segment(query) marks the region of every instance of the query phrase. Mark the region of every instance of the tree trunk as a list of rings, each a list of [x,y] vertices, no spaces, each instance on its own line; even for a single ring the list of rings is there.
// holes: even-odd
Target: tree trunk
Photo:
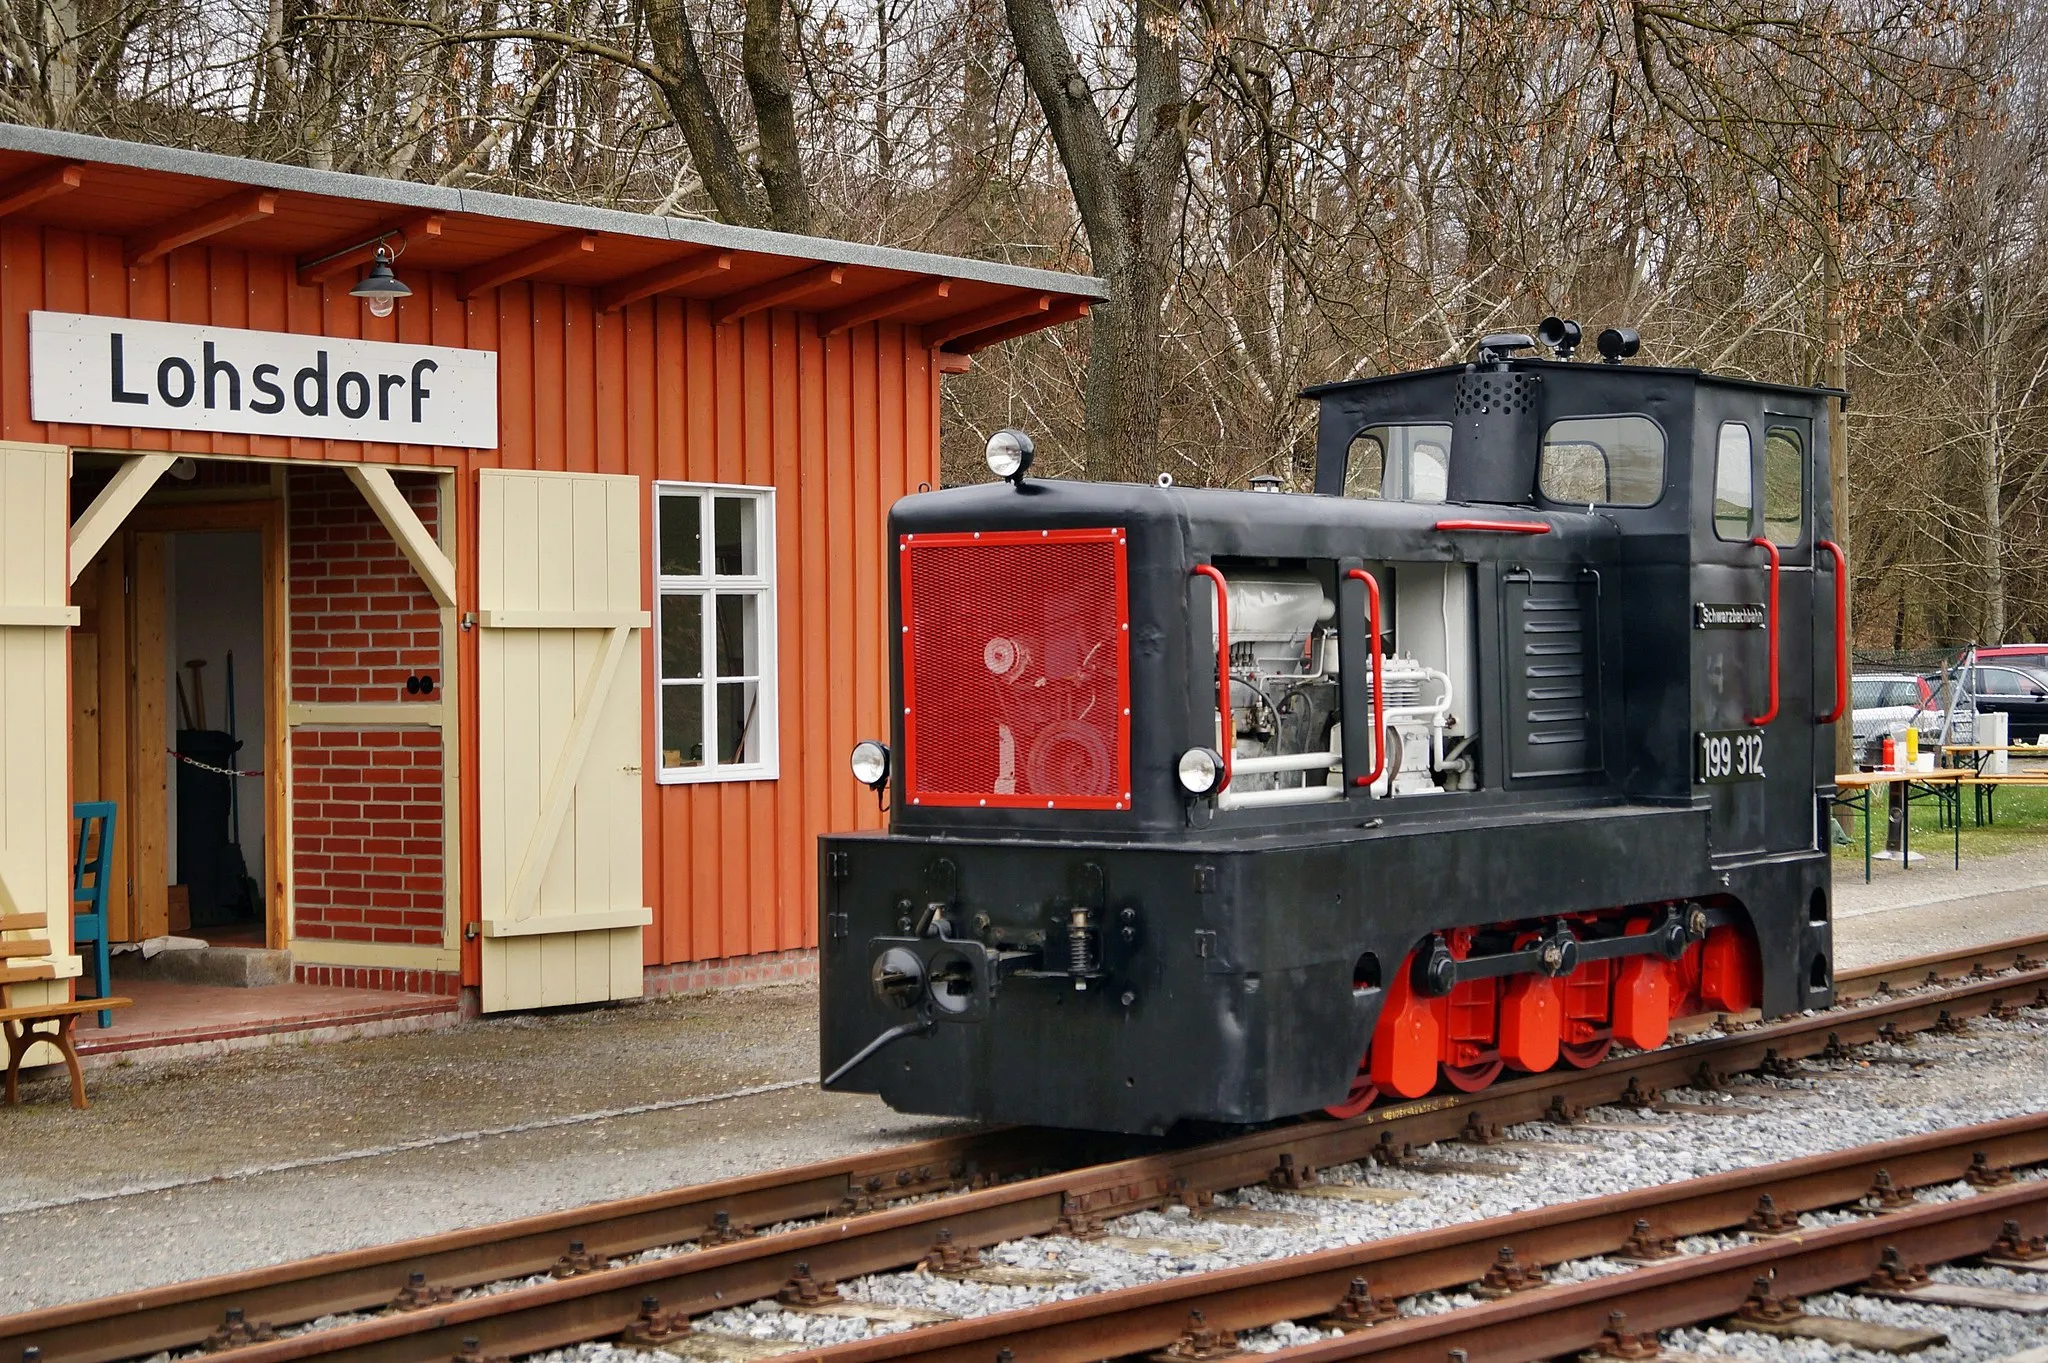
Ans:
[[[1156,466],[1161,408],[1160,310],[1164,291],[1163,271],[1153,262],[1140,259],[1099,269],[1111,297],[1092,311],[1085,403],[1088,477],[1099,480],[1147,482],[1163,471]]]
[[[1835,207],[1840,174],[1831,153],[1827,164],[1826,201],[1822,217],[1824,382],[1845,391],[1848,385],[1848,364],[1840,256],[1843,235]],[[1832,539],[1840,546],[1846,562],[1853,563],[1849,511],[1847,403],[1844,399],[1829,421],[1829,476],[1833,518]],[[1854,771],[1855,748],[1852,718],[1846,714],[1835,726],[1835,767],[1838,772]],[[1837,623],[1845,651],[1853,637],[1853,572],[1850,586],[1841,593],[1845,606],[1843,616]],[[1846,832],[1852,815],[1846,807],[1837,806],[1837,817]]]
[[[51,127],[61,129],[71,129],[76,116],[80,93],[79,64],[80,17],[76,0],[43,0],[43,39],[46,58],[44,81]]]
[[[760,176],[766,192],[771,226],[780,231],[809,235],[813,225],[813,207],[803,169],[783,27],[784,0],[747,0],[742,45],[743,74],[753,103],[759,138]]]
[[[661,72],[655,82],[690,151],[702,182],[722,220],[733,225],[759,227],[769,225],[750,193],[747,170],[703,70],[692,31],[681,0],[644,0],[644,14],[653,51]],[[752,41],[752,7],[750,3],[748,42]]]
[[[1134,115],[1128,155],[1119,148],[1075,60],[1051,0],[1005,0],[1008,18],[1026,78],[1044,111],[1087,236],[1092,267],[1105,283],[1109,298],[1093,311],[1086,398],[1086,476],[1098,479],[1149,479],[1156,470],[1161,404],[1160,318],[1173,218],[1187,137],[1178,50],[1180,18],[1173,0],[1139,0],[1132,31]]]
[[[1982,441],[1981,466],[1981,498],[1984,527],[1982,559],[1984,603],[1983,643],[1991,644],[2004,643],[2007,625],[2007,595],[2003,563],[2006,533],[2002,507],[2003,458],[2003,426],[1999,408],[2001,392],[1992,351],[1987,347],[1982,357],[1989,371],[1985,396],[1986,427]]]

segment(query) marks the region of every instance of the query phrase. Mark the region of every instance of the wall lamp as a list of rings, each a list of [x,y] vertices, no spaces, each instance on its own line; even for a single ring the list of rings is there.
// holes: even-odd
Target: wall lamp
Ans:
[[[362,299],[371,315],[380,318],[390,316],[398,299],[411,296],[413,290],[396,276],[392,266],[394,255],[384,243],[379,241],[369,272],[350,291],[350,295]]]

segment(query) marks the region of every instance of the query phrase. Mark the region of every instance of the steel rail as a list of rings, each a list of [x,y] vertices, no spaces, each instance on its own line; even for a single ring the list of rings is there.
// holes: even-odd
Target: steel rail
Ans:
[[[2048,934],[2035,934],[1983,946],[1903,958],[1839,973],[1836,980],[1836,1001],[1858,1001],[1880,993],[1937,984],[1967,977],[1974,973],[2013,969],[2048,959]]]
[[[1562,1106],[1572,1109],[1634,1097],[1728,1073],[1935,1026],[1944,1016],[1954,1020],[2048,1000],[2048,967],[1959,985],[1613,1061],[1593,1070],[1543,1074],[1475,1094],[1417,1100],[1343,1122],[1310,1122],[941,1197],[735,1243],[340,1325],[236,1350],[237,1363],[275,1363],[315,1357],[335,1363],[443,1363],[477,1338],[485,1355],[516,1355],[617,1334],[640,1316],[645,1297],[656,1297],[663,1311],[693,1315],[771,1297],[806,1264],[815,1277],[842,1279],[907,1267],[924,1257],[943,1228],[957,1245],[978,1247],[1061,1230],[1089,1231],[1102,1217],[1264,1181],[1288,1156],[1297,1172],[1368,1158],[1376,1151],[1543,1117]],[[0,1322],[0,1346],[38,1344],[47,1363],[73,1363],[72,1337],[23,1333],[17,1319]],[[132,1357],[160,1346],[111,1345],[103,1332],[97,1359]]]
[[[61,1305],[0,1318],[0,1358],[37,1344],[46,1363],[97,1363],[197,1345],[236,1307],[250,1320],[292,1325],[326,1315],[380,1308],[393,1300],[416,1271],[436,1288],[456,1289],[549,1271],[575,1241],[598,1260],[702,1238],[723,1216],[731,1230],[834,1215],[1072,1162],[1087,1163],[1124,1144],[1081,1133],[1021,1128],[998,1128],[408,1240]]]
[[[1656,1331],[1714,1320],[1740,1310],[1760,1277],[1769,1276],[1772,1295],[1794,1299],[1868,1283],[1889,1252],[1914,1265],[1940,1264],[1980,1254],[1993,1247],[2008,1221],[2037,1236],[2048,1223],[2048,1182],[2035,1181],[1969,1198],[1924,1206],[1639,1269],[1626,1274],[1530,1292],[1463,1311],[1393,1322],[1384,1337],[1368,1332],[1279,1352],[1286,1363],[1329,1363],[1368,1358],[1384,1363],[1440,1363],[1449,1347],[1463,1348],[1477,1363],[1528,1363],[1598,1344],[1619,1310],[1633,1331]]]
[[[1738,1229],[1767,1192],[1784,1214],[1855,1204],[1884,1170],[1898,1189],[1939,1185],[1961,1178],[1979,1153],[1996,1169],[2048,1162],[2048,1114],[2035,1114],[1472,1222],[1226,1270],[1198,1274],[803,1352],[802,1363],[986,1363],[1005,1349],[1020,1363],[1084,1363],[1165,1349],[1179,1337],[1196,1309],[1210,1328],[1243,1330],[1330,1315],[1361,1275],[1374,1295],[1391,1298],[1462,1287],[1480,1281],[1505,1247],[1526,1267],[1623,1252],[1639,1220],[1649,1222],[1652,1235],[1672,1238]],[[2048,1221],[2048,1179],[1823,1230],[1810,1230],[1736,1250],[1677,1258],[1588,1283],[1522,1292],[1491,1306],[1388,1321],[1361,1333],[1282,1351],[1273,1357],[1317,1363],[1367,1356],[1441,1363],[1448,1347],[1464,1347],[1480,1363],[1507,1363],[1513,1346],[1515,1361],[1565,1357],[1597,1341],[1610,1310],[1623,1305],[1633,1330],[1686,1322],[1737,1308],[1764,1265],[1809,1245],[1850,1246],[1853,1252],[1826,1260],[1846,1267],[1841,1276],[1790,1287],[1800,1293],[1867,1279],[1887,1244],[1914,1258],[1943,1259],[1986,1250],[2009,1218],[2036,1232]],[[1546,1315],[1540,1332],[1529,1329],[1537,1305],[1586,1302],[1583,1337],[1560,1336]],[[1685,1318],[1640,1299],[1646,1284],[1681,1285],[1705,1309]],[[1949,1228],[1937,1244],[1922,1245],[1911,1232],[1922,1223]]]

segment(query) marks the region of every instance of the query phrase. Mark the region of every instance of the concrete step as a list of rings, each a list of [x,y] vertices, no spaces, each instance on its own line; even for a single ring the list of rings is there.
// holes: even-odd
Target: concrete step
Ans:
[[[259,988],[293,983],[292,957],[290,951],[245,947],[209,947],[196,950],[165,950],[146,960],[138,953],[122,953],[112,957],[112,972],[117,981],[124,978],[241,988]]]

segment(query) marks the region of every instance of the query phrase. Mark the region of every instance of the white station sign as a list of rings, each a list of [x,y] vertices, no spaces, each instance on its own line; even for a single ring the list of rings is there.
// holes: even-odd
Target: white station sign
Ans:
[[[493,449],[499,444],[496,352],[37,311],[30,314],[31,405],[34,421]]]

